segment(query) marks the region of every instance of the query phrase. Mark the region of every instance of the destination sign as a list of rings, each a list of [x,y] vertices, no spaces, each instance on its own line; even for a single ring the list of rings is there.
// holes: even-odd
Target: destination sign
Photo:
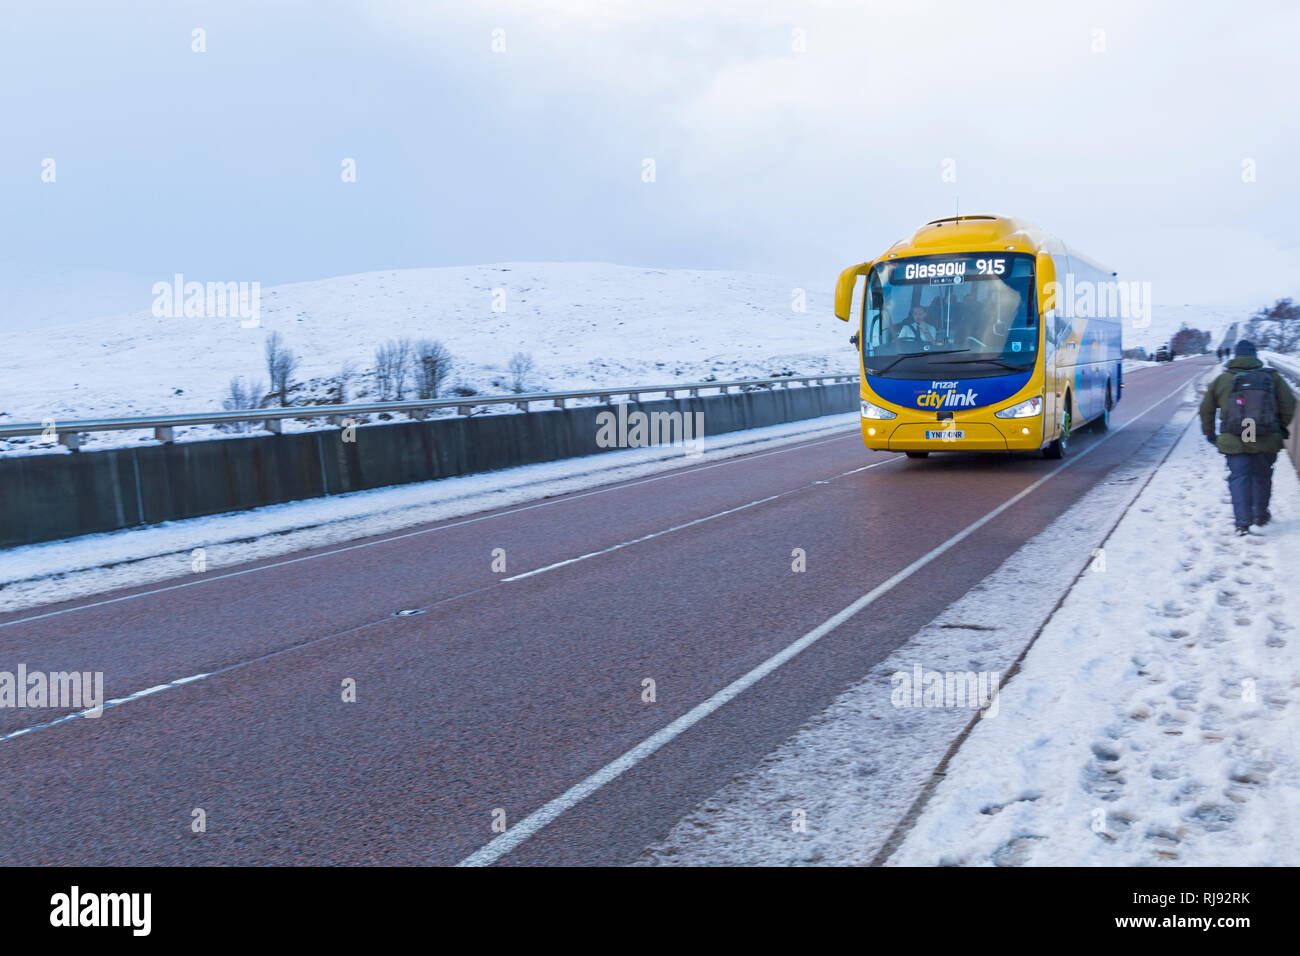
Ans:
[[[1009,275],[1012,263],[1009,257],[983,254],[962,256],[942,259],[893,263],[889,283],[897,285],[927,284],[932,285],[955,285],[963,282],[996,279]]]

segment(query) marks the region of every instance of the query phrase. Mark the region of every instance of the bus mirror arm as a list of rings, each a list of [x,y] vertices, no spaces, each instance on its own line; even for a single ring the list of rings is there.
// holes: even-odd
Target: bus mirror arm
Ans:
[[[839,276],[836,284],[835,293],[834,310],[836,317],[845,322],[850,320],[852,305],[852,299],[857,277],[866,274],[870,269],[872,262],[864,262],[844,270]]]

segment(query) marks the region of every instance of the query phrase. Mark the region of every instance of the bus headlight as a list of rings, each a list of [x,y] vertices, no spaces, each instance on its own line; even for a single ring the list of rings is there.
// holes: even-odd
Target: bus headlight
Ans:
[[[1032,417],[1040,415],[1042,411],[1042,396],[1035,396],[1011,407],[996,412],[995,416],[1001,418],[1008,419]]]
[[[896,418],[896,413],[875,405],[862,399],[861,404],[861,417],[865,419],[886,420]]]

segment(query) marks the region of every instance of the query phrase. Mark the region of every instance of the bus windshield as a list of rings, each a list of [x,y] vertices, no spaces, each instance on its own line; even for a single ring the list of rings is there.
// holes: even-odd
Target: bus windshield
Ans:
[[[868,375],[895,378],[921,379],[934,377],[967,378],[1003,375],[1031,370],[1037,358],[1039,334],[1034,283],[1034,257],[1024,253],[981,252],[919,257],[880,263],[872,269],[864,292],[862,350],[864,368]]]

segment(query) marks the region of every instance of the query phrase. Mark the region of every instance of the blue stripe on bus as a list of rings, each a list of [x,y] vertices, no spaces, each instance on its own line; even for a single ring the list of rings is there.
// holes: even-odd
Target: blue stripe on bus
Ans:
[[[867,376],[866,383],[873,392],[888,402],[909,408],[938,411],[964,410],[992,405],[1008,399],[1027,384],[1031,376],[1031,372],[1003,376],[967,379],[948,379],[938,378],[922,380],[884,378]]]

